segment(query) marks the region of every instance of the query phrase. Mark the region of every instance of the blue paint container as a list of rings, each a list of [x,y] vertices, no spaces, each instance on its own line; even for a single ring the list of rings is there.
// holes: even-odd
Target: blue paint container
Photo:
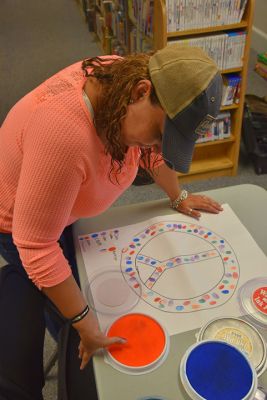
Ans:
[[[192,400],[253,400],[255,394],[257,389],[257,375],[254,367],[243,353],[235,347],[227,343],[220,341],[207,340],[196,344],[190,347],[185,354],[181,362],[180,371],[181,380],[186,391]]]

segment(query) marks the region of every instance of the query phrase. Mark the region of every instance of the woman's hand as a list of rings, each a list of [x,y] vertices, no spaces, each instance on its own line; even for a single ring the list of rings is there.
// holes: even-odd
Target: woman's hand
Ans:
[[[91,309],[85,318],[79,322],[72,325],[78,332],[81,339],[78,350],[81,361],[80,370],[84,369],[93,354],[99,349],[105,348],[111,345],[116,344],[122,344],[127,343],[125,339],[118,337],[108,337],[103,334],[99,329],[98,323],[96,317]]]
[[[223,210],[223,209],[220,204],[215,201],[212,199],[204,195],[200,195],[188,194],[188,197],[180,203],[179,207],[177,207],[177,211],[178,211],[184,214],[192,217],[198,219],[200,218],[201,214],[199,211],[200,210],[216,214]]]

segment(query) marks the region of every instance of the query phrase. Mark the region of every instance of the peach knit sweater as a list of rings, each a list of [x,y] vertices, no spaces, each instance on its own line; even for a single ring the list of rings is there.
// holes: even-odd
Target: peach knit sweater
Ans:
[[[0,130],[0,232],[12,232],[14,241],[18,249],[23,265],[32,281],[40,288],[53,286],[63,281],[71,274],[71,270],[57,242],[64,228],[79,218],[96,216],[105,210],[130,186],[136,175],[140,156],[140,149],[136,147],[129,148],[123,168],[119,176],[119,185],[111,183],[108,176],[111,158],[105,154],[104,147],[98,136],[82,95],[82,89],[86,79],[83,75],[80,61],[53,76],[23,98],[11,109]]]

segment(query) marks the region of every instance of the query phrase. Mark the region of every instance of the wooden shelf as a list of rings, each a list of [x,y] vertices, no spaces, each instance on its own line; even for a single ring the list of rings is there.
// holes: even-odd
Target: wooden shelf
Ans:
[[[178,173],[179,181],[184,182],[189,182],[193,180],[204,179],[208,179],[214,177],[225,176],[225,175],[229,176],[232,175],[233,162],[230,158],[226,157],[217,157],[215,158],[206,159],[198,160],[193,160],[189,173],[185,175]]]
[[[235,68],[223,70],[219,71],[222,73],[220,74],[224,74],[235,73],[242,72],[243,68],[244,67],[237,67],[239,68]]]
[[[198,148],[210,146],[215,146],[227,143],[231,143],[235,141],[235,139],[233,135],[232,134],[229,138],[225,138],[225,139],[209,141],[201,143],[197,143],[196,146],[196,148]]]
[[[213,33],[225,31],[230,31],[234,30],[247,28],[248,24],[247,21],[242,21],[240,22],[241,23],[218,26],[202,28],[190,30],[172,32],[168,32],[167,35],[167,39],[176,38],[186,37],[191,36],[203,35],[206,33]]]
[[[215,170],[228,169],[232,167],[233,163],[231,159],[226,157],[222,157],[220,158],[208,159],[197,161],[193,161],[193,162],[190,169],[190,173],[193,174],[208,172],[211,170]]]
[[[237,104],[230,104],[232,105],[222,106],[220,110],[222,111],[226,111],[234,109],[238,109],[239,107],[239,105]]]

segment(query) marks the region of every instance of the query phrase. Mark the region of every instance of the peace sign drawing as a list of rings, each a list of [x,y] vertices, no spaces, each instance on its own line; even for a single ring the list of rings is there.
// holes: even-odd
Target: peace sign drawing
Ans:
[[[142,299],[151,306],[162,311],[172,313],[186,313],[218,307],[227,302],[233,295],[237,287],[239,279],[239,266],[238,261],[233,250],[227,241],[214,232],[202,226],[186,222],[161,221],[149,226],[134,236],[129,244],[122,249],[120,264],[121,271],[127,283],[140,296],[140,285]]]

